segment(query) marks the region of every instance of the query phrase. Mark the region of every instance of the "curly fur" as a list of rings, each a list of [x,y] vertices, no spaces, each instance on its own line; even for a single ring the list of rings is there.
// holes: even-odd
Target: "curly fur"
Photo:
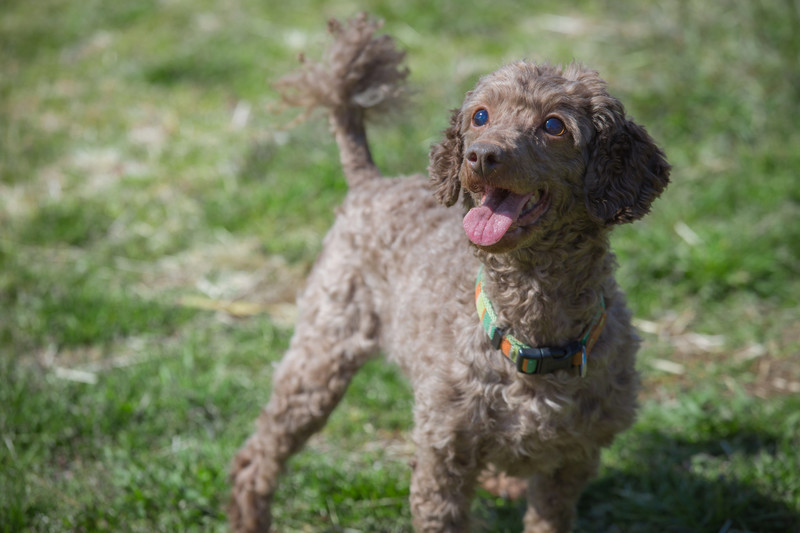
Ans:
[[[523,522],[527,533],[569,531],[579,495],[598,467],[600,450],[633,422],[639,380],[633,364],[639,341],[631,325],[624,296],[613,278],[615,262],[607,237],[614,225],[642,217],[668,182],[669,164],[643,128],[630,121],[595,72],[574,64],[563,68],[518,61],[481,79],[452,117],[444,139],[431,149],[429,177],[381,178],[370,156],[364,132],[365,104],[394,101],[407,72],[389,37],[374,37],[377,24],[362,16],[345,25],[331,24],[335,41],[322,64],[307,64],[282,85],[295,92],[288,101],[329,111],[350,188],[299,301],[300,315],[290,346],[276,372],[271,399],[260,415],[256,430],[235,457],[232,471],[233,493],[229,513],[233,531],[269,531],[270,505],[283,465],[327,419],[360,366],[380,351],[403,369],[413,386],[415,399],[413,439],[416,445],[410,499],[416,531],[461,533],[468,530],[470,502],[476,482],[494,485],[485,470],[527,479],[529,506]],[[490,344],[476,316],[472,290],[480,263],[485,270],[485,289],[497,309],[500,325],[530,345],[563,345],[579,337],[604,299],[608,314],[607,325],[590,356],[588,377],[581,378],[566,369],[542,376],[522,375]],[[461,220],[466,210],[447,209],[463,197],[464,209],[478,205],[489,186],[522,194],[536,190],[547,196],[550,206],[533,225],[513,229],[496,244],[477,246],[466,240]],[[561,118],[567,133],[559,137],[547,134],[541,125],[549,115]],[[491,149],[493,170],[475,169],[476,152]],[[478,128],[471,121],[477,108],[487,108],[493,120]]]

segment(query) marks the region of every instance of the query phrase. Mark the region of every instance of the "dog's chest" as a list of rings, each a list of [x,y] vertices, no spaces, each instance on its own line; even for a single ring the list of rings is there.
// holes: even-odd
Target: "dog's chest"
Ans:
[[[501,388],[496,385],[487,387],[486,394],[476,398],[476,402],[483,405],[474,409],[487,423],[477,425],[481,436],[481,449],[485,450],[486,460],[504,468],[512,473],[558,466],[563,457],[582,447],[581,441],[593,428],[580,418],[580,405],[584,399],[580,392],[570,390],[570,386],[554,387],[544,385],[533,389],[512,383]]]

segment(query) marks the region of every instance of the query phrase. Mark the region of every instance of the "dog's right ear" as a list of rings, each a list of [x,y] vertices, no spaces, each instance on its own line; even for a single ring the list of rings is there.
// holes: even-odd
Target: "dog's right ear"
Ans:
[[[459,108],[451,112],[450,125],[445,132],[445,138],[439,143],[432,146],[429,155],[430,164],[428,168],[431,184],[434,189],[434,193],[439,202],[449,207],[457,203],[461,187],[459,173],[463,157],[463,140],[460,132],[462,115]]]

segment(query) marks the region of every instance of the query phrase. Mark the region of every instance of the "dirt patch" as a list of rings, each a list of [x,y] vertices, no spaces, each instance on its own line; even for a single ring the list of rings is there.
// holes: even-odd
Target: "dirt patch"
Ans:
[[[678,313],[672,313],[656,321],[636,320],[636,327],[644,334],[646,343],[650,343],[657,356],[644,358],[645,382],[643,397],[670,395],[668,391],[685,390],[708,380],[722,382],[730,392],[743,391],[748,394],[764,398],[780,395],[800,393],[800,353],[797,349],[800,344],[800,330],[790,321],[783,327],[781,335],[766,344],[753,343],[743,346],[731,348],[723,335],[710,335],[697,333],[691,330],[691,325],[696,315],[691,309]]]
[[[146,291],[155,293],[170,290],[181,292],[180,304],[189,307],[216,311],[235,317],[266,313],[279,325],[288,327],[293,325],[296,314],[295,302],[298,292],[302,287],[307,273],[304,266],[290,264],[280,256],[266,255],[262,252],[262,243],[255,238],[235,239],[231,237],[217,243],[210,244],[159,260],[144,274],[142,284]]]

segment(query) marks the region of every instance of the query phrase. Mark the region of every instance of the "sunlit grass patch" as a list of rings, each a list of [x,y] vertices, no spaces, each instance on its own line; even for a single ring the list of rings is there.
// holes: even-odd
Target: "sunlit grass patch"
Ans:
[[[284,4],[236,0],[222,5],[211,0],[112,3],[8,0],[0,6],[0,406],[0,531],[224,531],[228,464],[268,397],[273,366],[287,347],[295,311],[293,302],[345,191],[335,147],[322,116],[291,127],[296,113],[280,108],[270,84],[297,64],[297,53],[317,54],[325,43],[325,19],[353,15],[351,3],[307,0]],[[619,274],[644,339],[639,366],[644,375],[641,420],[606,453],[599,477],[581,500],[577,531],[791,531],[799,528],[797,393],[800,389],[800,281],[800,188],[796,181],[800,31],[798,12],[790,3],[749,2],[695,3],[680,1],[624,6],[545,1],[521,7],[517,1],[476,4],[372,1],[360,6],[378,15],[409,54],[411,101],[370,129],[375,158],[387,175],[425,172],[427,150],[447,125],[448,113],[481,75],[512,59],[579,61],[598,70],[638,123],[646,125],[673,163],[672,184],[645,220],[614,232]],[[411,531],[409,509],[411,392],[397,368],[376,360],[359,374],[329,424],[292,463],[277,498],[275,517],[284,531]],[[480,493],[474,505],[478,531],[519,531],[524,505]]]

